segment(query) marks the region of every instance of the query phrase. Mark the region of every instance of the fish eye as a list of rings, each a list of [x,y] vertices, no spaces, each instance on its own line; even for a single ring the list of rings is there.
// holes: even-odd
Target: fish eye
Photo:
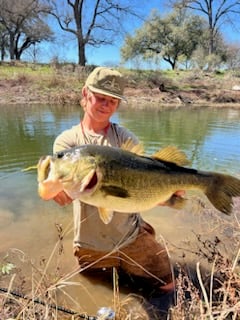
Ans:
[[[64,154],[64,152],[58,152],[57,155],[58,160],[59,159],[63,158]]]

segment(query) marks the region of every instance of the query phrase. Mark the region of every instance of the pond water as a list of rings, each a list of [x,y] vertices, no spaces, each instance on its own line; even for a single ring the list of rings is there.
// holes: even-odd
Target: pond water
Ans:
[[[62,275],[65,285],[61,290],[61,299],[65,300],[67,306],[75,309],[81,312],[96,313],[99,307],[112,305],[113,299],[112,288],[102,283],[80,276],[75,272],[77,265],[72,255],[72,206],[62,208],[52,201],[46,202],[39,199],[37,192],[36,170],[24,172],[23,169],[36,164],[40,156],[51,153],[54,139],[60,132],[78,123],[81,116],[81,108],[74,106],[70,107],[39,105],[32,106],[0,106],[0,113],[0,232],[0,266],[7,262],[12,262],[26,273],[25,277],[31,279],[29,287],[25,284],[26,289],[30,290],[30,286],[39,287],[44,280],[38,274],[48,274],[49,287]],[[239,175],[240,151],[240,111],[236,109],[217,109],[203,108],[193,109],[185,108],[160,110],[140,110],[124,107],[111,119],[128,128],[135,133],[144,144],[146,151],[150,154],[167,145],[175,145],[186,153],[194,168]],[[173,260],[182,260],[183,251],[191,251],[191,247],[196,241],[196,232],[206,236],[223,234],[224,240],[239,236],[235,229],[240,218],[239,211],[230,217],[224,217],[220,214],[199,214],[201,202],[199,196],[194,194],[185,210],[178,211],[163,207],[156,208],[143,214],[144,218],[154,226],[159,238],[164,238],[166,242]],[[17,268],[12,270],[10,276],[0,275],[1,286],[5,285]],[[231,254],[234,255],[236,247],[231,246]],[[192,259],[195,263],[199,257],[193,255]]]

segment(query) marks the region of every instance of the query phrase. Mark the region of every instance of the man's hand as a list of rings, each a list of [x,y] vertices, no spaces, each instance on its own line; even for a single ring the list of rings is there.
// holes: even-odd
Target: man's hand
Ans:
[[[60,205],[62,206],[67,205],[71,203],[72,203],[73,199],[72,199],[63,191],[62,191],[56,195],[56,196],[52,199]]]

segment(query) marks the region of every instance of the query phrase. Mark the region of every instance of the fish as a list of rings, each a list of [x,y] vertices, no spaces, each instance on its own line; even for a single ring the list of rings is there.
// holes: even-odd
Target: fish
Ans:
[[[180,209],[185,198],[176,196],[177,190],[199,190],[204,193],[215,208],[225,214],[230,215],[233,207],[233,197],[240,197],[240,180],[233,176],[215,172],[201,171],[187,166],[189,162],[185,154],[175,146],[168,146],[152,155],[146,155],[141,145],[133,146],[130,141],[124,148],[94,145],[83,145],[58,152],[53,155],[42,156],[39,160],[37,167],[38,173],[38,194],[44,200],[53,199],[59,192],[64,191],[69,197],[97,207],[101,219],[106,224],[110,222],[114,212],[130,213],[135,212],[143,212],[163,203]]]

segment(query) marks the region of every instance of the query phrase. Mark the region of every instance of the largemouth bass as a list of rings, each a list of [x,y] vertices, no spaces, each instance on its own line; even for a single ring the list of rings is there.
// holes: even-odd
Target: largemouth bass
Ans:
[[[40,159],[38,165],[39,194],[42,199],[49,200],[53,198],[60,192],[64,190],[72,199],[78,199],[88,204],[98,207],[100,217],[106,223],[110,223],[113,211],[126,212],[137,212],[147,210],[157,205],[171,200],[177,190],[201,190],[217,210],[229,215],[232,208],[232,197],[240,196],[240,180],[232,176],[213,172],[205,172],[183,166],[187,163],[186,156],[175,147],[167,147],[152,156],[139,155],[134,152],[113,147],[90,145],[81,146],[59,152],[52,156],[45,156]],[[182,201],[178,196],[176,200]]]

